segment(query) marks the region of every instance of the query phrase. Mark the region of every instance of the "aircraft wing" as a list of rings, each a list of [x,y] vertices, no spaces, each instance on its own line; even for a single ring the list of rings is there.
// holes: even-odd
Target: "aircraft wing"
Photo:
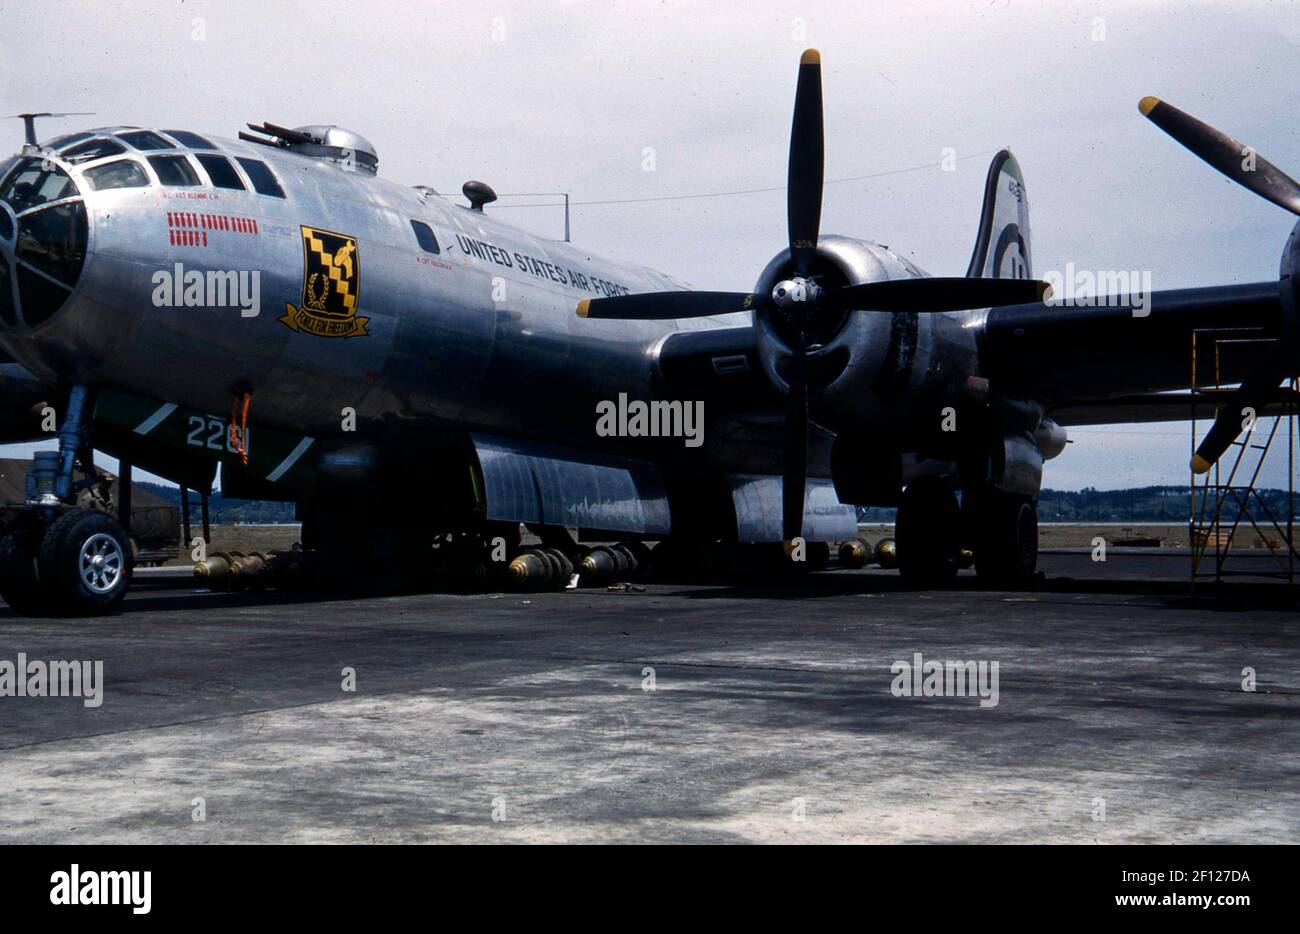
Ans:
[[[1048,414],[1064,425],[1104,424],[1214,417],[1214,406],[1225,397],[1205,389],[1237,384],[1274,349],[1283,332],[1283,313],[1277,281],[1249,284],[1152,292],[1144,305],[1127,302],[1102,306],[1060,305],[1040,303],[994,308],[988,312],[982,358],[992,391],[1005,397],[1037,399],[1045,404]],[[1193,345],[1196,353],[1196,384],[1202,390],[1192,394]],[[1274,405],[1288,398],[1280,392]]]
[[[998,394],[1041,400],[1061,425],[1113,424],[1211,418],[1227,394],[1206,387],[1236,385],[1281,334],[1283,317],[1277,281],[1153,292],[1144,308],[1131,302],[1089,306],[1035,303],[990,309],[983,340],[984,372]],[[657,357],[656,373],[664,392],[672,398],[707,399],[719,414],[770,414],[781,399],[761,372],[751,326],[676,332],[664,340]],[[1197,345],[1197,392],[1191,392],[1193,337]],[[1295,400],[1289,392],[1279,389],[1270,408]]]
[[[1177,392],[1138,394],[1088,400],[1073,400],[1052,406],[1047,414],[1063,427],[1116,424],[1199,420],[1209,421],[1214,419],[1218,407],[1229,401],[1232,390],[1210,390],[1198,392]],[[1287,404],[1300,407],[1300,394],[1282,386],[1274,398],[1256,413],[1262,418],[1285,414]]]

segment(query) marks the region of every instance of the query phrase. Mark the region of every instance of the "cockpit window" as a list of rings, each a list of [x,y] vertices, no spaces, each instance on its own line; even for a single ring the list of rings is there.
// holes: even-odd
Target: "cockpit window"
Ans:
[[[62,307],[79,279],[84,262],[88,237],[88,219],[78,183],[49,159],[29,156],[7,164],[0,185],[0,198],[6,203],[0,234],[0,328],[35,327],[46,321]]]
[[[126,151],[125,147],[116,140],[105,138],[95,138],[66,150],[61,154],[64,159],[74,164],[85,162],[112,155],[122,154]]]
[[[92,188],[97,191],[119,188],[149,187],[149,179],[141,167],[132,159],[123,159],[89,169],[84,173]]]
[[[186,157],[179,155],[160,155],[148,157],[148,161],[153,168],[163,186],[184,187],[197,186],[201,184],[198,174],[194,170]]]
[[[426,252],[436,254],[440,254],[440,248],[437,240],[430,227],[425,223],[412,219],[410,222],[420,246]]]
[[[245,190],[245,187],[231,163],[223,155],[198,154],[196,157],[207,172],[214,187],[239,190]]]
[[[17,269],[18,292],[23,312],[23,320],[29,326],[35,326],[47,320],[59,309],[70,295],[70,290],[65,286],[52,282],[25,266],[19,265]]]
[[[214,150],[218,148],[207,139],[194,133],[181,130],[164,130],[167,134],[183,146],[193,149],[203,149]]]
[[[57,150],[58,149],[89,138],[92,134],[88,132],[76,132],[78,133],[67,134],[59,136],[45,144],[45,148]]]
[[[69,202],[35,212],[21,219],[15,250],[18,259],[39,270],[69,289],[76,283],[84,260],[87,241],[87,221],[83,205],[79,202]]]
[[[77,192],[74,184],[67,174],[51,164],[48,169],[42,169],[42,159],[26,159],[14,168],[0,188],[0,199],[7,201],[15,214],[44,203],[74,196]]]
[[[272,171],[265,163],[249,158],[237,157],[237,160],[242,167],[252,183],[255,190],[260,194],[281,198],[285,198],[285,194]]]
[[[119,138],[125,141],[135,149],[150,151],[174,149],[174,145],[161,136],[151,131],[145,130],[128,133],[119,134]]]

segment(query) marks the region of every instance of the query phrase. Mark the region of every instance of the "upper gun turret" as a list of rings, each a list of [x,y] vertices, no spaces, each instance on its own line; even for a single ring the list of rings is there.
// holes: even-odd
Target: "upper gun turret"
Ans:
[[[377,175],[378,155],[373,144],[356,132],[333,125],[306,125],[291,129],[264,122],[261,126],[248,124],[249,129],[264,135],[256,136],[240,131],[239,137],[246,141],[273,146],[333,163],[347,169],[358,169]]]

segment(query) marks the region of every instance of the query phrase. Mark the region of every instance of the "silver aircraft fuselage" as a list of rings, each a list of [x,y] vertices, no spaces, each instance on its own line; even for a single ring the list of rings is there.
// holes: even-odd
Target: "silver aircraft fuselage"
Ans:
[[[210,137],[212,150],[129,151],[74,163],[52,149],[36,155],[72,178],[87,221],[85,259],[72,292],[40,323],[0,321],[0,346],[40,379],[110,387],[210,412],[228,411],[233,395],[251,388],[253,422],[326,436],[337,433],[345,408],[366,424],[419,423],[580,442],[592,440],[595,402],[618,397],[654,398],[654,355],[665,336],[682,330],[750,326],[750,314],[647,322],[584,320],[573,314],[578,301],[608,295],[684,288],[681,282],[649,268],[610,261],[569,244],[542,239],[436,195],[329,161],[242,141]],[[898,393],[882,399],[864,388],[889,367],[890,316],[856,315],[836,340],[851,350],[851,379],[827,393],[855,394],[838,402],[862,429],[874,422],[882,429],[909,415],[909,398],[937,374],[962,378],[976,367],[972,314],[920,315]],[[353,239],[354,318],[364,323],[354,336],[324,336],[287,325],[309,285],[307,229]],[[233,301],[216,308],[156,301],[159,272],[188,274],[259,273],[259,306],[253,315]],[[860,280],[924,275],[885,247],[829,236],[824,246]],[[270,167],[285,197],[257,193],[241,167],[242,191],[216,187],[197,161],[200,154],[255,160]],[[129,158],[143,171],[147,185],[95,190],[86,173]],[[148,156],[185,156],[200,172],[198,186],[164,186]],[[429,225],[440,252],[421,248],[411,222]],[[49,204],[11,214],[18,226]],[[91,130],[94,137],[114,137],[136,128]]]

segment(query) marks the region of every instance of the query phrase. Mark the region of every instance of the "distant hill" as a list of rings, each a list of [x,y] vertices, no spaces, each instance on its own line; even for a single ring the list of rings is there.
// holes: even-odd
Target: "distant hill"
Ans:
[[[1038,499],[1038,513],[1041,522],[1137,522],[1171,524],[1187,521],[1189,512],[1189,492],[1185,486],[1152,486],[1104,491],[1088,488],[1078,491],[1042,490]],[[228,499],[215,492],[210,501],[211,522],[223,524],[246,523],[294,523],[294,504]],[[1276,517],[1282,521],[1288,513],[1287,491],[1278,489],[1259,489],[1258,493]],[[860,522],[893,522],[895,514],[894,508],[874,508],[859,509]],[[158,484],[142,483],[136,485],[171,503],[179,505],[179,489]]]
[[[212,524],[263,524],[296,522],[294,503],[270,502],[225,498],[219,491],[212,494],[209,500],[209,516]],[[142,488],[171,505],[180,506],[181,500],[179,487],[147,482],[135,484],[136,488]],[[197,523],[199,519],[199,497],[195,492],[190,495],[192,521]]]
[[[1089,488],[1076,492],[1045,490],[1040,494],[1038,510],[1040,521],[1129,521],[1171,523],[1186,522],[1189,517],[1189,492],[1187,486],[1154,486],[1117,490],[1101,491]],[[1284,521],[1291,511],[1286,489],[1258,488],[1254,491],[1279,521]]]
[[[1150,486],[1106,491],[1088,488],[1078,491],[1042,490],[1038,500],[1039,519],[1044,522],[1135,522],[1168,524],[1186,522],[1189,509],[1188,489],[1184,486]],[[294,504],[225,498],[219,491],[210,498],[210,519],[215,524],[267,524],[296,522]],[[0,460],[0,501],[21,501],[24,495],[23,486],[28,460]],[[180,505],[180,490],[174,486],[149,482],[136,482],[135,508],[150,505]],[[1258,493],[1280,522],[1288,513],[1287,492],[1279,489],[1259,489]],[[871,507],[858,510],[860,522],[893,522],[895,509]],[[194,521],[198,522],[198,495],[191,496]]]
[[[1038,499],[1038,515],[1041,522],[1134,522],[1172,524],[1186,522],[1189,517],[1189,492],[1187,486],[1152,486],[1104,491],[1088,488],[1078,491],[1042,490]],[[1278,489],[1260,489],[1256,491],[1280,522],[1288,515],[1287,491]],[[893,522],[895,509],[870,508],[859,510],[860,522]]]

